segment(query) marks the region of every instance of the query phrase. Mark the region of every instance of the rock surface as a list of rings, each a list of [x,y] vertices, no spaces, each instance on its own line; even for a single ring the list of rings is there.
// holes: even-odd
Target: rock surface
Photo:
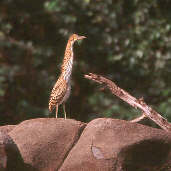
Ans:
[[[14,171],[21,170],[24,163],[22,161],[22,157],[21,159],[20,153],[17,147],[17,146],[9,135],[6,132],[8,131],[0,131],[0,171],[2,170],[7,171]]]
[[[14,129],[16,125],[7,125],[3,126],[0,126],[0,132],[2,132],[6,134],[7,134]]]
[[[0,171],[5,171],[5,170],[7,167],[7,156],[4,143],[4,136],[2,132],[0,132]]]
[[[86,171],[125,171],[159,171],[163,167],[169,171],[171,170],[171,134],[159,129],[152,128],[138,124],[120,120],[110,119],[106,119],[102,118],[100,119],[96,119],[90,122],[84,130],[78,142],[73,148],[68,155],[59,171],[68,171],[72,170],[76,171],[80,171],[80,169]]]
[[[73,120],[69,119],[65,120],[63,119],[49,118],[41,118],[39,119],[34,119],[25,121],[20,124],[13,129],[9,134],[17,146],[19,150],[22,157],[23,161],[27,166],[27,170],[52,171],[58,170],[70,150],[77,141],[82,131],[85,126],[85,124],[78,121]]]
[[[15,126],[16,125],[7,125],[3,126],[0,126],[0,171],[5,171],[7,168],[7,162],[10,162],[10,158],[11,159],[8,154],[7,151],[8,153],[8,149],[12,148],[11,147],[10,145],[12,141],[11,137],[6,133],[10,132]]]
[[[15,126],[6,126],[0,127],[0,171],[171,171],[171,134],[163,130],[149,127],[139,124],[121,120],[105,118],[96,119],[87,124],[70,119],[64,120],[65,119],[47,118],[39,118],[37,119],[27,120]]]

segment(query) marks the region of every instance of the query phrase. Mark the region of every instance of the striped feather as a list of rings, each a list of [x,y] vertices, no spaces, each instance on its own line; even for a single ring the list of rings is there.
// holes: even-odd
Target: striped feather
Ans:
[[[52,111],[57,104],[61,104],[60,103],[63,99],[66,93],[67,89],[67,84],[65,80],[64,81],[63,77],[59,77],[59,78],[53,88],[50,96],[49,105],[49,111],[52,112]]]

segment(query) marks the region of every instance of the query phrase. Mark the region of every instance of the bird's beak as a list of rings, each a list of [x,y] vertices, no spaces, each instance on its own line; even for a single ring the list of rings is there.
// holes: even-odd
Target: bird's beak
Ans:
[[[78,39],[79,40],[86,38],[85,36],[79,36]]]

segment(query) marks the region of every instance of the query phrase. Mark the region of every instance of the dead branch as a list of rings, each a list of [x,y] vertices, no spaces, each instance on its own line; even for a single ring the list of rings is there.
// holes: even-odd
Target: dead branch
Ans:
[[[103,84],[104,87],[108,89],[115,95],[132,106],[137,109],[138,108],[142,111],[145,116],[152,120],[163,129],[167,131],[171,131],[171,124],[164,118],[154,110],[150,107],[144,102],[143,98],[137,99],[129,94],[129,93],[125,91],[116,85],[115,83],[108,79],[100,75],[96,75],[96,74],[89,73],[89,75],[85,75],[85,78],[92,80],[100,84]],[[139,118],[142,119],[143,117],[143,116]],[[134,122],[136,121],[131,121]]]
[[[136,123],[141,121],[146,118],[147,118],[145,114],[143,113],[141,116],[134,119],[129,122],[136,122]]]

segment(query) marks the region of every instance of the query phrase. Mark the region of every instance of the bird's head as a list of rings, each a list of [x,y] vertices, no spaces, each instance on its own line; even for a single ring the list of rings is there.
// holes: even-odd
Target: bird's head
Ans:
[[[69,39],[70,39],[70,41],[76,42],[74,41],[80,40],[86,38],[85,36],[80,36],[76,34],[72,34]]]

